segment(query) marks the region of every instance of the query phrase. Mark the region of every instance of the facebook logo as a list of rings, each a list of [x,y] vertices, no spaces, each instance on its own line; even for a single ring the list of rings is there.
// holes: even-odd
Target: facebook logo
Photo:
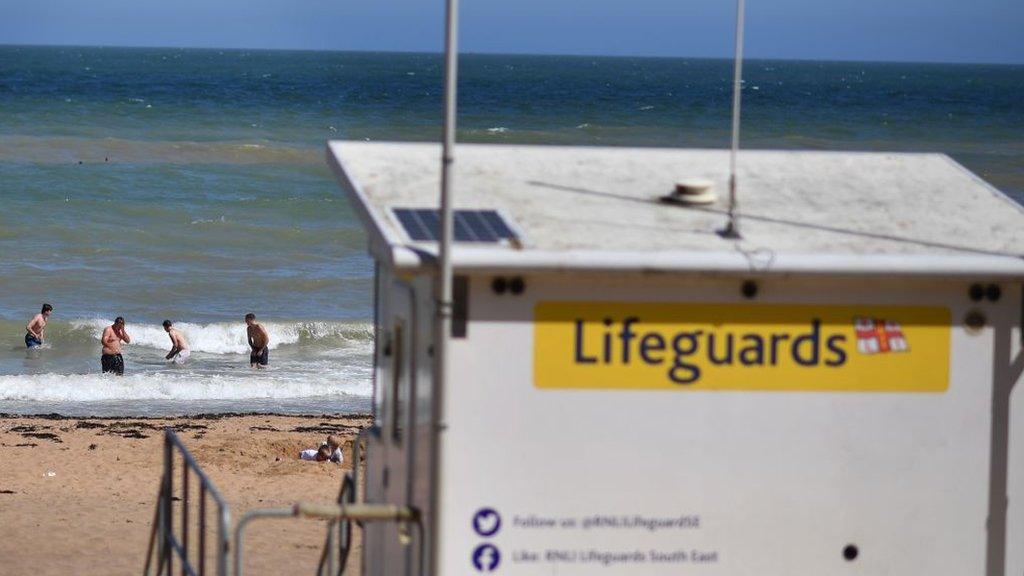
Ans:
[[[501,558],[499,550],[493,544],[481,544],[473,551],[472,560],[473,564],[477,571],[482,572],[492,572],[496,570],[500,564]]]

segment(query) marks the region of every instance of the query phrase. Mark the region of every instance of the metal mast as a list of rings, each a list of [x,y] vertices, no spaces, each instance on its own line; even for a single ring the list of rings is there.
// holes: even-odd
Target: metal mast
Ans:
[[[438,375],[443,377],[444,345],[450,332],[449,326],[452,315],[452,269],[450,256],[453,232],[452,194],[455,135],[456,131],[458,58],[457,46],[458,0],[446,0],[446,21],[444,83],[444,102],[441,171],[440,212],[440,237],[438,258],[439,266],[437,279],[438,317],[441,324],[446,324],[435,344],[435,363],[442,368]]]
[[[728,212],[729,220],[725,228],[721,233],[726,238],[741,238],[736,210],[738,206],[737,195],[737,158],[740,136],[740,115],[741,107],[744,18],[745,9],[744,0],[737,0],[734,67],[732,120],[732,133],[730,155],[729,199]]]
[[[434,428],[431,435],[434,453],[432,457],[431,483],[430,540],[438,533],[438,518],[441,446],[441,435],[444,429],[444,407],[448,369],[448,344],[451,332],[453,305],[453,285],[451,255],[453,236],[453,211],[452,200],[454,153],[457,119],[458,53],[458,0],[446,0],[446,18],[444,63],[444,100],[440,189],[440,239],[438,249],[438,264],[436,281],[436,314],[434,346],[434,363],[432,421]],[[421,570],[426,568],[428,574],[437,574],[437,559],[435,553],[430,553],[429,567],[420,566]]]

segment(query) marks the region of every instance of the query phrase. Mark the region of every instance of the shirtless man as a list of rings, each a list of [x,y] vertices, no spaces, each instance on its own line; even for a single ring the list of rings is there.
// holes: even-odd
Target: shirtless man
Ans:
[[[42,345],[44,340],[44,333],[48,318],[52,315],[53,307],[49,304],[45,302],[42,306],[41,312],[33,317],[26,327],[25,343],[27,348],[31,349]]]
[[[171,320],[165,320],[162,325],[165,330],[168,334],[172,343],[172,347],[165,359],[171,361],[176,364],[184,364],[190,356],[190,352],[187,340],[177,329],[173,328]]]
[[[125,329],[125,321],[123,317],[117,317],[112,325],[104,329],[101,338],[102,348],[101,365],[103,373],[114,373],[119,376],[123,376],[124,370],[124,363],[121,351],[121,342],[130,343],[130,338]]]
[[[266,329],[260,324],[256,322],[256,316],[252,313],[245,315],[245,322],[247,326],[247,330],[248,342],[251,348],[250,361],[251,368],[265,368],[268,364],[269,348],[270,338]]]

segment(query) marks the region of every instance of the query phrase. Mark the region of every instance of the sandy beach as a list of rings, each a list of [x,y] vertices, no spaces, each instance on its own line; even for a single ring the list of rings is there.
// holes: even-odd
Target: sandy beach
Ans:
[[[100,575],[141,574],[152,524],[162,464],[162,428],[168,426],[176,427],[187,446],[229,503],[235,521],[248,509],[288,505],[297,500],[334,501],[343,472],[351,468],[351,443],[357,432],[371,421],[363,416],[206,415],[190,418],[76,418],[0,415],[0,573],[5,575],[90,574]],[[314,574],[325,533],[324,523],[310,520],[284,519],[254,524],[246,534],[246,574]],[[344,464],[299,461],[300,450],[316,446],[328,433],[343,437]]]

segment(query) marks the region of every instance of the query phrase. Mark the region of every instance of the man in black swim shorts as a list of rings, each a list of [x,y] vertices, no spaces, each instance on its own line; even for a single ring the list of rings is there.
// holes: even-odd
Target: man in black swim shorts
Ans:
[[[33,317],[26,327],[25,344],[29,349],[41,346],[43,343],[45,328],[48,320],[54,308],[48,303],[44,303],[39,314]]]
[[[119,376],[123,376],[124,370],[124,362],[121,353],[121,342],[130,343],[130,338],[125,329],[125,321],[123,317],[117,317],[112,325],[104,329],[101,338],[102,347],[101,368],[104,373],[113,373]]]
[[[250,361],[251,368],[264,368],[268,365],[269,357],[269,348],[270,338],[266,329],[260,324],[256,322],[256,316],[252,313],[245,315],[245,322],[247,326],[247,332],[248,342],[251,348]]]

